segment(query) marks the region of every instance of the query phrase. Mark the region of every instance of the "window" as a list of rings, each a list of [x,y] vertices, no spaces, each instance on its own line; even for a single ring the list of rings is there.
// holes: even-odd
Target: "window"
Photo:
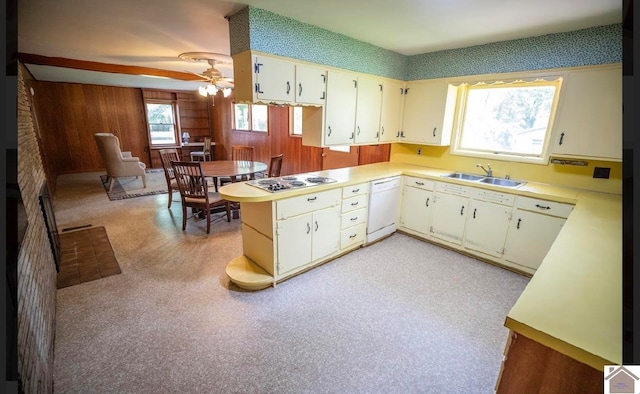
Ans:
[[[177,129],[175,121],[175,105],[171,103],[146,102],[147,115],[147,119],[149,127],[149,133],[152,146],[176,145],[178,141],[177,133]]]
[[[268,132],[268,105],[248,104],[234,104],[234,129],[239,130],[261,132]]]
[[[461,86],[460,115],[457,131],[457,138],[451,153],[491,158],[501,155],[499,159],[544,163],[546,159],[546,152],[561,79],[553,81],[538,80],[531,82],[518,81],[509,83],[466,85]]]
[[[290,135],[301,136],[302,134],[302,125],[303,119],[302,115],[303,111],[303,107],[296,106],[290,108]]]

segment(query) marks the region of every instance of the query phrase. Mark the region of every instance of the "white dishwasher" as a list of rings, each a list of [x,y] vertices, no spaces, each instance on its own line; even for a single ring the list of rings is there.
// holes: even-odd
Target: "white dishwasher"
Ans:
[[[365,243],[371,243],[396,231],[399,205],[401,177],[397,176],[370,181],[369,210],[367,224],[367,230]]]

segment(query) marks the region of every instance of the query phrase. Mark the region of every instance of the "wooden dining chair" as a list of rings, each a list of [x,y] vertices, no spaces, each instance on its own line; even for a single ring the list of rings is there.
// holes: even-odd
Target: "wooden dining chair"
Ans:
[[[272,177],[279,177],[281,172],[282,165],[283,159],[283,154],[281,154],[271,157],[271,158],[267,174],[267,177],[271,178]]]
[[[182,230],[186,230],[187,213],[186,208],[190,206],[193,215],[198,210],[203,210],[206,216],[207,224],[206,234],[210,234],[211,212],[212,207],[225,206],[227,219],[229,223],[231,219],[230,208],[230,202],[221,198],[218,193],[209,191],[207,183],[202,171],[202,167],[200,162],[194,162],[174,161],[172,165],[174,173],[181,195],[183,219],[182,224]]]
[[[207,137],[204,140],[203,150],[201,151],[194,151],[190,152],[190,155],[191,161],[211,161],[211,138]]]
[[[175,178],[174,171],[172,166],[172,162],[176,161],[180,161],[180,157],[178,151],[174,148],[169,149],[160,149],[159,152],[167,184],[168,194],[169,195],[168,202],[168,208],[170,208],[172,203],[173,191],[179,191],[179,187]]]
[[[232,147],[232,161],[238,161],[245,162],[249,163],[254,161],[254,146],[244,146],[236,145]],[[227,183],[249,180],[250,179],[255,179],[255,174],[251,174],[250,176],[245,175],[232,179],[228,177],[220,178],[220,184],[221,186]]]

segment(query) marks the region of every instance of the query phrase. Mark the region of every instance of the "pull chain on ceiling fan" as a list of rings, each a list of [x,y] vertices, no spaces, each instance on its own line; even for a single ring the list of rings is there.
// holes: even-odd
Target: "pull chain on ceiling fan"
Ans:
[[[202,96],[215,95],[218,90],[222,90],[224,97],[228,97],[234,87],[233,78],[224,77],[218,67],[222,65],[231,65],[233,61],[231,57],[226,55],[216,53],[204,52],[186,52],[177,56],[182,60],[190,62],[206,62],[211,66],[201,73],[189,72],[196,75],[209,82],[208,85],[199,87],[199,92]]]

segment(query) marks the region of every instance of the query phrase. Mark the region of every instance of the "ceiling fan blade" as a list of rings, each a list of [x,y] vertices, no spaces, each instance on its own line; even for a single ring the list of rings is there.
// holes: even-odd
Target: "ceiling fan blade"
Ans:
[[[195,75],[199,77],[204,81],[211,81],[211,78],[206,76],[202,74],[191,71],[186,70],[184,71]]]

